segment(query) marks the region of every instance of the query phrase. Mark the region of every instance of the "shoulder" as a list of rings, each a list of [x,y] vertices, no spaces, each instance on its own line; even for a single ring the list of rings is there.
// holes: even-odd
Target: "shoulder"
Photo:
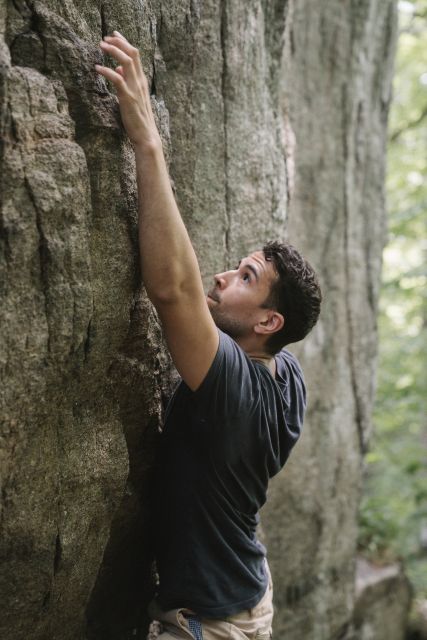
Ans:
[[[284,381],[288,381],[290,377],[296,376],[304,383],[304,376],[302,368],[296,356],[286,349],[282,349],[275,357],[277,368],[277,373],[278,377]]]
[[[285,408],[286,419],[292,424],[302,426],[307,402],[307,395],[305,382],[302,368],[296,356],[284,348],[275,356],[277,368],[276,379],[281,388],[285,404]]]
[[[224,371],[228,368],[235,369],[240,369],[243,371],[254,371],[254,366],[251,360],[242,348],[229,335],[218,329],[219,342],[218,343],[218,349],[210,370],[209,373],[215,373],[217,370]]]
[[[207,375],[198,389],[193,392],[193,398],[206,406],[214,406],[215,410],[230,411],[234,413],[247,410],[256,400],[259,390],[259,374],[254,364],[241,347],[229,336],[218,329],[219,341],[217,351]]]

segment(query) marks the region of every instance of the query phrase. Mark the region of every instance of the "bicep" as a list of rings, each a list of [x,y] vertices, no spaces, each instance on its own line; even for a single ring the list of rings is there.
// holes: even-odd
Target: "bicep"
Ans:
[[[218,349],[219,339],[218,331],[211,315],[205,298],[201,297],[194,299],[183,297],[176,301],[157,305],[156,306],[168,347],[177,370],[190,389],[194,391],[200,386],[209,371]]]

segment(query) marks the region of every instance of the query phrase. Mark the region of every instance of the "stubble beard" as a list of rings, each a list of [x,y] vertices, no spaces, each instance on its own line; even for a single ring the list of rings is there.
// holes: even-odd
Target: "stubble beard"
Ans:
[[[244,336],[247,332],[247,328],[242,321],[223,312],[215,307],[211,307],[210,310],[211,315],[217,327],[222,331],[228,335],[235,340],[239,338]]]

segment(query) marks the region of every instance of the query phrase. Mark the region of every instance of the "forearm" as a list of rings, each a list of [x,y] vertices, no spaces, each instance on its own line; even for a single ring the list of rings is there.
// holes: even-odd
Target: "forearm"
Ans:
[[[203,289],[197,260],[174,198],[163,153],[160,137],[157,130],[151,104],[147,80],[143,71],[138,50],[129,43],[119,32],[114,31],[112,36],[105,36],[100,45],[101,49],[112,56],[119,65],[114,69],[96,64],[97,71],[113,83],[116,89],[123,123],[135,149],[139,205],[139,238],[142,274],[147,293],[154,304],[175,302],[186,296],[203,295]]]
[[[112,36],[105,36],[100,45],[101,50],[111,56],[118,65],[113,69],[108,66],[96,65],[97,73],[113,83],[117,93],[122,121],[135,150],[139,206],[139,238],[142,274],[147,293],[157,309],[170,352],[177,369],[190,389],[196,390],[204,379],[217,352],[219,337],[204,294],[197,259],[174,198],[160,140],[152,110],[148,82],[143,70],[139,53],[119,32],[114,31]]]
[[[202,289],[201,277],[195,253],[177,206],[173,193],[161,145],[160,138],[157,144],[145,145],[136,145],[135,150],[139,207],[139,240],[142,276],[148,295],[154,304],[174,302],[181,295],[194,295]]]

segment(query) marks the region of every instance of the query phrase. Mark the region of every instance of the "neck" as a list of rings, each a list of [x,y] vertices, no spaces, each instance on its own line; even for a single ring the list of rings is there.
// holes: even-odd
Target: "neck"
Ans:
[[[263,353],[254,353],[246,352],[248,356],[252,359],[260,361],[265,363],[269,363],[273,358],[273,356]]]
[[[259,345],[251,344],[250,341],[240,340],[235,340],[239,345],[245,352],[248,357],[252,359],[260,362],[269,368],[274,377],[276,370],[276,365],[274,357],[270,354],[265,351],[264,345]]]
[[[275,377],[276,371],[276,364],[274,356],[266,355],[268,356],[261,356],[248,354],[249,357],[253,360],[260,362],[266,366],[270,371],[273,376],[274,377]]]

